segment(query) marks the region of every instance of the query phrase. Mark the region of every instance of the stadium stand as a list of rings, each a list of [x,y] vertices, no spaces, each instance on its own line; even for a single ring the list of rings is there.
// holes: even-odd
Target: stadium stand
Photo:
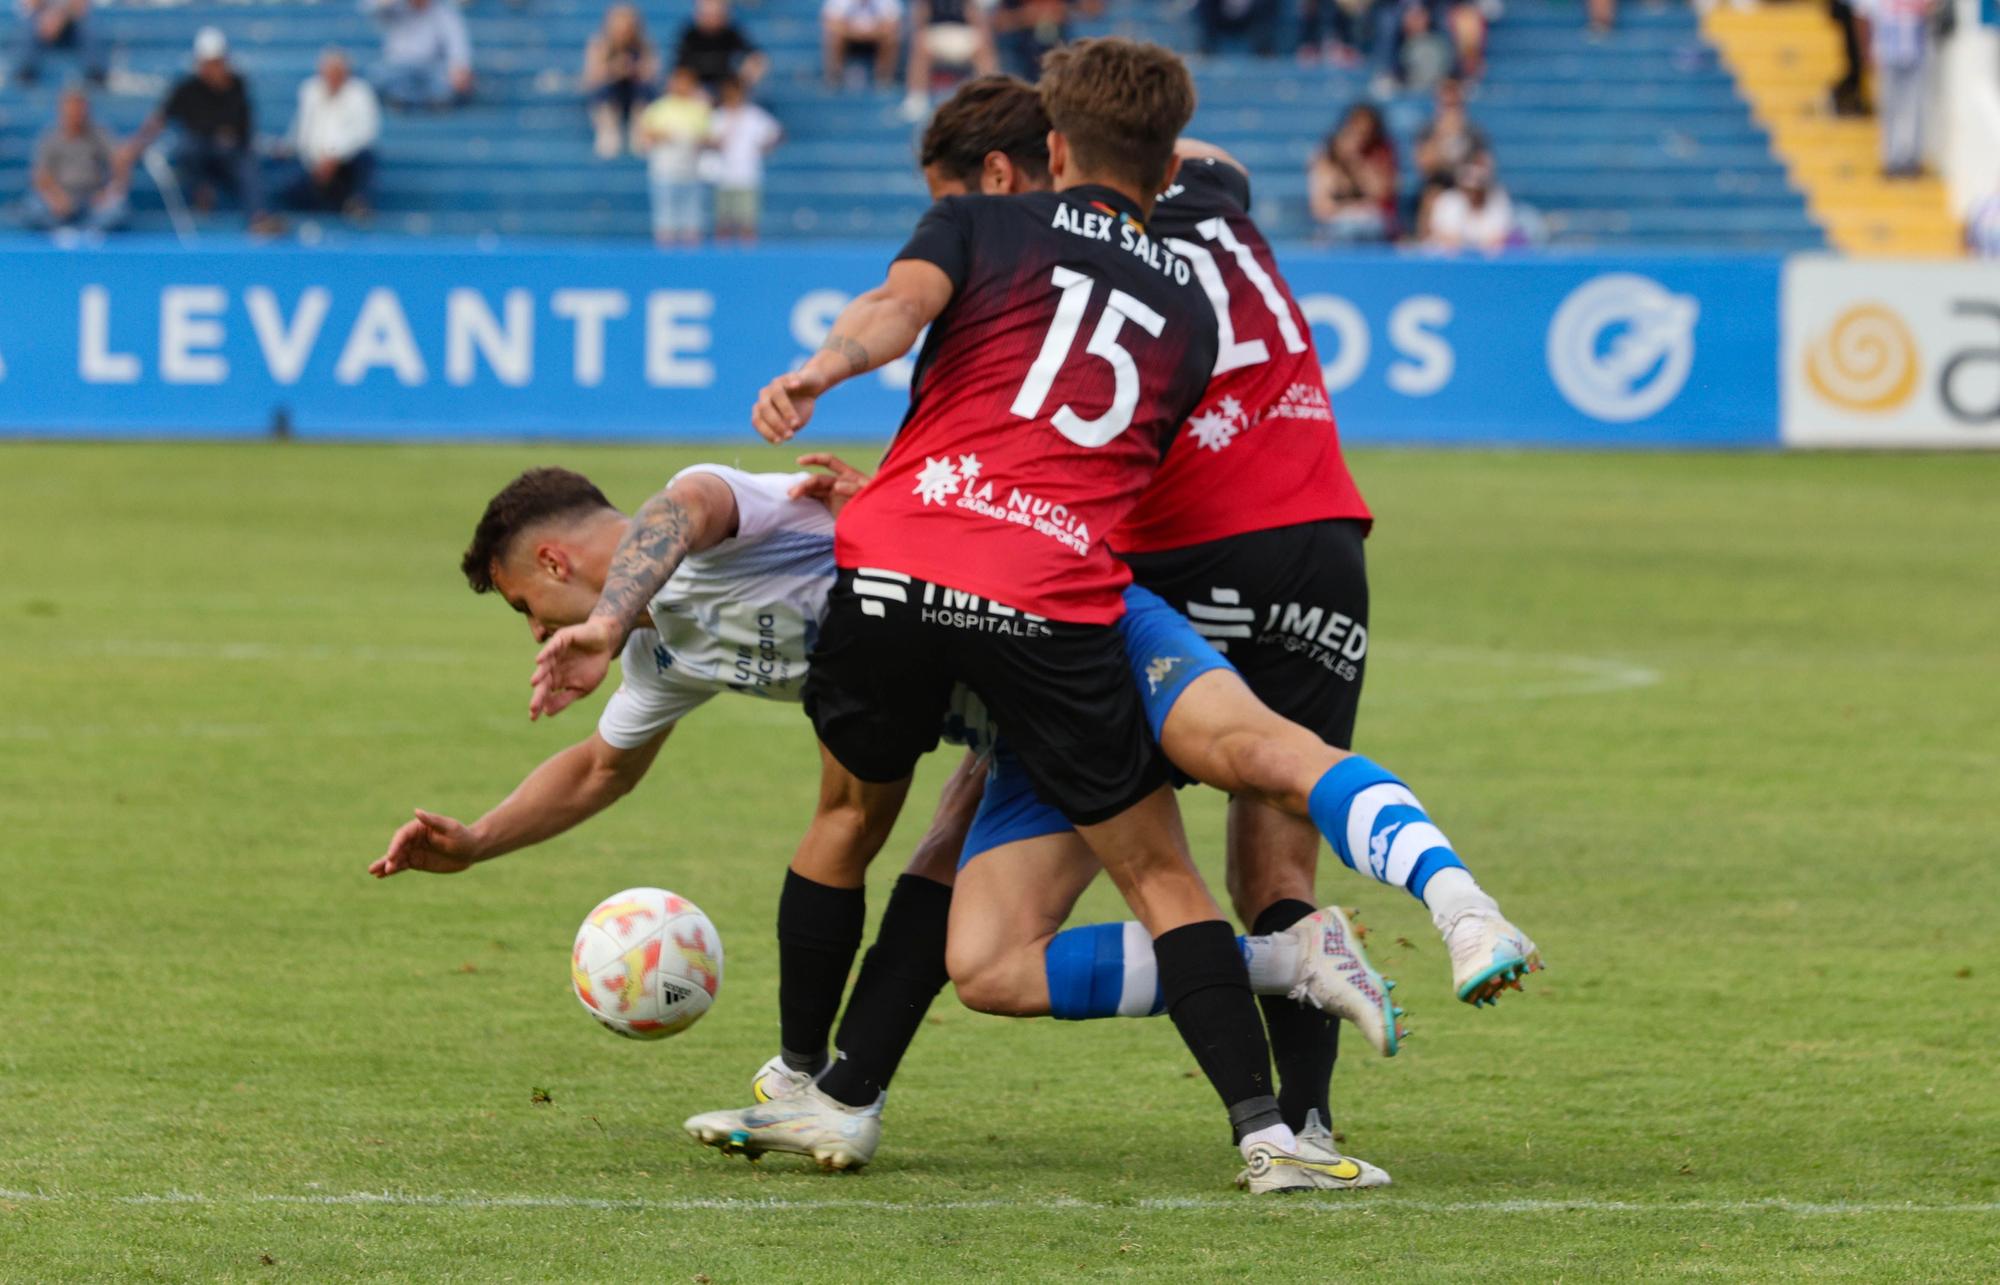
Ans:
[[[1471,113],[1491,138],[1505,185],[1557,246],[1642,248],[1690,245],[1778,251],[1823,246],[1823,237],[1687,7],[1629,7],[1609,40],[1587,40],[1581,5],[1554,0],[1513,0],[1489,35],[1488,68]],[[582,47],[601,19],[602,0],[480,0],[468,9],[479,84],[471,104],[449,112],[392,115],[384,124],[376,189],[376,233],[644,238],[649,226],[643,164],[595,159],[579,82]],[[830,96],[819,84],[817,6],[809,0],[765,0],[740,6],[738,18],[774,63],[758,94],[789,135],[770,163],[763,222],[766,237],[900,236],[926,202],[910,164],[913,127],[898,116],[902,88]],[[260,135],[276,139],[287,127],[298,85],[328,43],[345,45],[365,72],[380,41],[355,3],[190,0],[176,5],[108,5],[96,19],[114,50],[110,88],[97,96],[96,116],[123,138],[186,64],[191,32],[208,23],[224,27],[254,94]],[[1366,70],[1303,66],[1227,48],[1198,67],[1202,106],[1194,128],[1240,154],[1258,173],[1262,217],[1278,238],[1310,236],[1304,160],[1349,102],[1366,95]],[[20,199],[35,138],[49,121],[70,65],[54,59],[38,85],[0,88],[0,203]],[[1196,43],[1189,12],[1137,0],[1111,0],[1101,15],[1077,22],[1078,33],[1137,32],[1190,50]],[[1428,95],[1410,94],[1384,104],[1405,165],[1429,110]],[[685,0],[642,3],[649,29],[667,48],[689,12]],[[133,191],[135,227],[165,229],[161,199],[143,175]]]

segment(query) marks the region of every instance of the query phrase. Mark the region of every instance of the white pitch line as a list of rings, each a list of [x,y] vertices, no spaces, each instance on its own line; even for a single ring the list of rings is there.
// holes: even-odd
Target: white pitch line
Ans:
[[[217,1196],[175,1191],[106,1196],[91,1194],[0,1189],[0,1200],[21,1203],[111,1203],[130,1206],[179,1205],[221,1208],[267,1205],[286,1206],[435,1208],[469,1210],[553,1210],[557,1211],[775,1213],[856,1212],[909,1214],[1014,1210],[1125,1213],[1152,1213],[1244,1209],[1244,1197],[1142,1198],[1127,1202],[1085,1200],[1063,1197],[1046,1199],[892,1200],[846,1198],[799,1200],[740,1198],[607,1198],[555,1195],[436,1195],[400,1192],[356,1192],[333,1194],[257,1194]],[[1778,1198],[1747,1200],[1634,1201],[1582,1199],[1513,1199],[1440,1201],[1373,1195],[1334,1197],[1323,1201],[1285,1202],[1282,1208],[1320,1213],[1357,1213],[1375,1210],[1457,1214],[1461,1213],[1726,1214],[1782,1213],[1800,1217],[1899,1215],[1938,1216],[2000,1214],[2000,1201],[1924,1205],[1912,1202],[1811,1202]]]

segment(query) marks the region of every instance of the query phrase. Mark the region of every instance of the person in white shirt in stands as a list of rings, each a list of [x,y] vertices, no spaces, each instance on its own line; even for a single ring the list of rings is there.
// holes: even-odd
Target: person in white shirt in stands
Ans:
[[[380,88],[382,96],[391,106],[442,108],[467,99],[473,88],[472,52],[467,27],[454,0],[363,0],[364,10],[375,18],[383,30],[382,64],[372,78]]]
[[[874,85],[885,89],[893,83],[901,40],[903,9],[901,0],[825,0],[822,13],[824,75],[829,88],[842,89],[848,61],[859,58],[872,62]]]
[[[1495,182],[1492,155],[1481,150],[1458,167],[1455,187],[1438,194],[1431,203],[1424,244],[1431,248],[1448,251],[1474,249],[1488,254],[1499,253],[1516,239],[1518,230],[1512,203],[1506,191]]]
[[[711,139],[717,150],[714,234],[718,240],[735,239],[749,244],[757,238],[765,157],[782,139],[782,130],[777,121],[765,110],[748,100],[742,81],[733,77],[722,82],[719,105],[714,114]]]
[[[352,218],[365,218],[370,210],[370,188],[375,162],[373,149],[380,135],[380,108],[373,88],[353,75],[345,52],[331,47],[321,54],[317,74],[301,83],[292,130],[292,141],[300,171],[286,192],[287,203],[298,209],[342,212]]]

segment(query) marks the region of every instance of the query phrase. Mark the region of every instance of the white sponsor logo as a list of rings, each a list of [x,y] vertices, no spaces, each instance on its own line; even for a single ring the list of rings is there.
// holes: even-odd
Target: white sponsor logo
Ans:
[[[1686,383],[1692,365],[1699,305],[1693,297],[1673,294],[1651,278],[1629,273],[1609,273],[1595,278],[1574,290],[1556,311],[1547,336],[1547,362],[1558,391],[1579,411],[1603,422],[1631,422],[1655,414],[1674,400]]]

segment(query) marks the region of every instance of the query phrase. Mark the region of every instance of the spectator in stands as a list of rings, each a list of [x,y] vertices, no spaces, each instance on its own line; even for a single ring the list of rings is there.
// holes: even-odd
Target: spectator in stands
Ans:
[[[473,90],[472,51],[467,27],[454,0],[363,0],[364,9],[376,19],[383,32],[382,61],[373,78],[386,102],[397,108],[444,108],[467,99]]]
[[[197,207],[206,207],[218,187],[231,189],[244,209],[252,231],[265,232],[277,229],[265,205],[262,176],[255,148],[252,107],[245,84],[228,62],[228,41],[221,30],[212,26],[199,30],[193,44],[194,71],[174,85],[162,103],[125,145],[126,164],[139,156],[171,125],[176,135],[167,157],[177,179]]]
[[[89,17],[90,0],[17,0],[20,22],[15,34],[14,79],[23,84],[33,84],[39,77],[41,59],[47,50],[62,48],[75,51],[88,81],[101,85],[107,76],[107,53]]]
[[[321,54],[317,74],[301,83],[292,131],[292,141],[299,169],[285,195],[286,204],[301,209],[344,213],[351,218],[366,218],[370,211],[370,189],[375,161],[373,149],[380,135],[380,110],[376,94],[366,82],[353,76],[345,51],[329,48]]]
[[[1449,75],[1475,81],[1483,75],[1486,20],[1478,5],[1468,0],[1377,0],[1370,16],[1373,33],[1369,57],[1373,71],[1372,90],[1377,98],[1389,98],[1399,89],[1425,93]]]
[[[822,17],[824,74],[829,88],[842,88],[849,63],[857,60],[872,65],[874,86],[884,88],[893,83],[901,41],[903,10],[901,0],[823,0]]]
[[[640,13],[634,5],[621,3],[607,9],[600,29],[586,44],[583,80],[595,133],[595,152],[600,158],[617,156],[637,113],[653,98],[660,74],[660,59],[645,30]]]
[[[1398,167],[1393,141],[1389,138],[1380,110],[1366,103],[1353,105],[1311,160],[1308,174],[1309,205],[1314,218],[1326,238],[1343,243],[1388,241],[1395,238]]]
[[[907,70],[907,95],[901,112],[906,120],[916,121],[928,116],[935,72],[938,67],[980,75],[993,74],[999,66],[985,6],[978,0],[911,0],[911,36]]]
[[[1511,200],[1495,180],[1491,154],[1482,150],[1460,166],[1451,189],[1439,194],[1431,204],[1423,242],[1431,248],[1448,251],[1474,249],[1491,255],[1516,241],[1519,231]]]
[[[1603,39],[1610,35],[1615,25],[1616,9],[1616,0],[1586,0],[1586,8],[1589,34],[1594,39]]]
[[[1921,177],[1924,167],[1925,99],[1931,37],[1931,0],[1867,0],[1864,7],[1869,20],[1884,177],[1893,179]]]
[[[670,75],[666,93],[642,112],[636,126],[636,141],[647,156],[654,239],[658,246],[692,245],[700,242],[703,230],[704,186],[700,179],[701,158],[713,132],[712,110],[693,68],[679,65]]]
[[[989,16],[1004,71],[1033,83],[1039,80],[1042,57],[1050,50],[1067,43],[1071,38],[1069,0],[997,0]]]
[[[1463,83],[1454,78],[1446,78],[1437,85],[1433,116],[1418,136],[1415,151],[1415,165],[1420,185],[1417,197],[1418,205],[1412,225],[1420,229],[1426,226],[1427,207],[1437,194],[1452,187],[1459,167],[1476,154],[1487,151],[1490,145],[1483,132],[1471,122],[1466,108]]]
[[[1257,57],[1276,56],[1281,10],[1280,0],[1197,0],[1196,8],[1200,52],[1205,55],[1215,54],[1224,34],[1243,34]]]
[[[680,35],[675,61],[676,66],[690,69],[711,96],[717,95],[723,82],[733,76],[741,79],[747,88],[754,88],[768,68],[768,59],[731,19],[726,0],[697,0],[692,18]]]
[[[1360,64],[1359,49],[1363,42],[1357,30],[1357,22],[1365,19],[1372,0],[1301,0],[1299,33],[1295,53],[1301,65],[1312,66],[1323,60],[1337,66],[1350,67]]]
[[[1828,11],[1839,32],[1841,39],[1843,74],[1830,88],[1831,107],[1836,116],[1867,116],[1869,111],[1863,86],[1864,68],[1860,23],[1854,4],[1847,0],[1829,0]]]
[[[754,242],[758,233],[765,156],[782,140],[782,130],[776,120],[749,99],[741,80],[724,81],[710,136],[720,156],[716,169],[715,228],[717,239],[733,239],[747,243]]]
[[[87,231],[103,232],[120,226],[126,216],[130,166],[108,133],[92,119],[88,98],[80,88],[67,89],[59,100],[57,121],[37,141],[23,214],[28,225],[41,228],[77,227]]]
[[[1974,204],[1966,216],[1965,232],[1968,252],[1975,257],[2000,260],[2000,188]]]

